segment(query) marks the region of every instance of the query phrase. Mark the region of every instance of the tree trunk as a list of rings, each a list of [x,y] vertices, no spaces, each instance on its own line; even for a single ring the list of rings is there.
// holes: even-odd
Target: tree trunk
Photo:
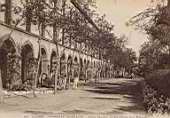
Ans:
[[[5,5],[6,9],[5,14],[5,23],[9,25],[11,24],[12,16],[11,14],[12,10],[11,11],[12,7],[12,3],[11,0],[6,0],[5,3],[6,7]]]
[[[60,60],[58,58],[57,62],[57,66],[55,76],[54,91],[54,94],[58,93],[57,92],[57,86],[58,88],[57,84],[59,76],[59,72],[60,64],[59,65]]]
[[[26,11],[26,31],[30,32],[31,30],[31,23],[32,17],[32,13],[31,9],[27,6]],[[26,0],[26,4],[28,5],[28,0]]]
[[[55,75],[55,79],[54,82],[55,80],[54,87],[54,94],[56,94],[58,86],[58,84],[57,86],[60,72],[60,59],[58,56],[57,62],[57,66]],[[56,21],[54,21],[53,26],[53,41],[54,41],[56,46],[57,52],[59,55],[58,48],[58,39],[57,41],[58,36],[58,32],[57,25]],[[57,11],[58,1],[56,0],[52,1],[54,2],[54,8],[57,13]]]
[[[66,1],[64,0],[62,3],[62,10],[63,14],[62,12],[63,16],[64,18],[66,16],[65,11],[66,7],[65,9],[66,5]],[[62,45],[65,45],[65,28],[62,28]]]

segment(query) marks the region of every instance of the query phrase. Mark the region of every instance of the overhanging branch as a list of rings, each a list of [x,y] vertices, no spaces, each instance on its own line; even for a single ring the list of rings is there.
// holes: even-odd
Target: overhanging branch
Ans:
[[[81,7],[75,0],[71,0],[71,2],[80,12],[88,21],[91,25],[92,23],[92,26],[96,28],[97,31],[101,31],[100,30],[97,26],[93,21]]]

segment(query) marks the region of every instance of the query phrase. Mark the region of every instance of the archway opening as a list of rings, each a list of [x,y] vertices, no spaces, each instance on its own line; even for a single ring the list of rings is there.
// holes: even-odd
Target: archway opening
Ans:
[[[70,83],[70,82],[74,82],[72,80],[72,65],[73,61],[72,63],[72,58],[73,57],[69,56],[67,62],[67,86],[69,89]]]
[[[62,81],[63,87],[65,87],[65,86],[64,83],[65,85],[66,75],[66,70],[67,72],[66,67],[66,58],[65,54],[62,54],[60,58],[60,78]]]
[[[53,51],[51,55],[50,66],[50,70],[49,68],[50,73],[56,70],[57,64],[57,55],[55,51]]]
[[[84,73],[83,71],[85,83],[87,80],[87,62],[85,58],[84,60],[84,64],[83,69]]]
[[[41,48],[41,65],[40,63],[41,67],[40,69],[41,73],[47,73],[47,63],[48,59],[47,61],[47,56],[46,52],[44,48]]]
[[[95,69],[96,65],[95,60],[93,63],[93,66]]]
[[[74,58],[73,69],[73,82],[74,80],[74,79],[78,77],[79,75],[79,66],[77,57]]]
[[[81,57],[80,60],[80,80],[84,80],[84,72],[83,65],[83,61]]]
[[[11,83],[11,79],[13,78],[9,78],[9,74],[12,74],[10,73],[9,73],[9,69],[13,69],[14,68],[10,68],[10,66],[13,62],[12,63],[11,58],[14,54],[15,56],[16,49],[15,51],[15,47],[12,42],[8,39],[9,40],[5,40],[0,48],[0,79],[1,83],[0,81],[1,85],[0,86],[4,88],[5,89],[9,89]]]
[[[21,75],[22,79],[22,83],[24,83],[28,86],[31,86],[32,87],[34,83],[35,76],[34,74],[36,67],[35,69],[35,65],[34,60],[35,62],[33,55],[33,51],[32,47],[28,44],[27,44],[24,46],[23,47],[21,51],[22,62],[21,66],[22,64]]]
[[[94,60],[93,65],[93,77],[96,81],[97,77],[97,73],[96,62]]]
[[[88,68],[89,67],[90,61],[88,59],[87,64]]]
[[[76,56],[74,59],[74,63],[78,63],[78,60]]]
[[[84,59],[84,63],[86,66],[86,59]]]
[[[41,55],[40,59],[41,57],[39,68],[39,73],[38,86],[41,87],[42,87],[43,83],[43,78],[44,80],[47,76],[48,72],[48,67],[47,60],[48,62],[47,58],[47,54],[45,49],[43,48],[41,48]]]
[[[57,54],[54,50],[51,55],[50,62],[50,67],[48,67],[48,76],[51,77],[47,79],[49,79],[48,82],[48,87],[54,87],[55,81],[55,76],[57,69],[58,64],[57,61],[58,61],[57,56]]]
[[[91,73],[92,74],[91,70],[92,71],[90,64],[90,61],[88,59],[87,64],[87,80],[88,80],[92,77]]]

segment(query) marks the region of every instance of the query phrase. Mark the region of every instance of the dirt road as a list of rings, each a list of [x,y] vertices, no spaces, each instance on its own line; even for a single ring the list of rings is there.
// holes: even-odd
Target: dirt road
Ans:
[[[142,95],[140,83],[141,80],[137,79],[133,80],[127,79],[109,79],[111,80],[107,80],[101,81],[95,84],[90,84],[89,86],[81,87],[78,89],[74,90],[70,90],[60,91],[55,95],[51,94],[40,95],[39,94],[37,98],[33,98],[32,96],[25,96],[27,97],[20,96],[6,99],[4,104],[0,104],[0,112],[5,113],[19,112],[22,113],[47,113],[45,114],[52,113],[73,113],[94,114],[98,113],[115,114],[137,113],[145,113],[142,104]]]

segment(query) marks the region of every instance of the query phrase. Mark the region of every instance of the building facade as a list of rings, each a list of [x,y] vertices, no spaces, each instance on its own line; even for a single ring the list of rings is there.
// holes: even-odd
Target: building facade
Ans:
[[[74,81],[74,77],[77,75],[73,72],[78,72],[79,80],[88,80],[94,78],[109,78],[113,77],[113,66],[107,60],[99,58],[97,50],[92,51],[93,48],[85,46],[85,44],[75,42],[71,44],[64,44],[63,42],[55,43],[53,39],[48,35],[50,31],[52,35],[52,28],[47,28],[49,32],[46,32],[42,35],[38,33],[37,27],[33,23],[29,32],[24,25],[18,25],[16,28],[13,23],[17,17],[14,12],[13,14],[12,6],[19,4],[19,0],[2,0],[0,4],[1,5],[0,20],[0,72],[1,86],[5,89],[14,90],[19,89],[25,86],[42,86],[43,76],[50,80],[48,83],[51,87],[54,83],[54,79],[52,80],[50,79],[55,78],[57,71],[58,79],[63,79],[67,83]],[[61,40],[62,34],[61,32],[56,38],[56,40]]]

